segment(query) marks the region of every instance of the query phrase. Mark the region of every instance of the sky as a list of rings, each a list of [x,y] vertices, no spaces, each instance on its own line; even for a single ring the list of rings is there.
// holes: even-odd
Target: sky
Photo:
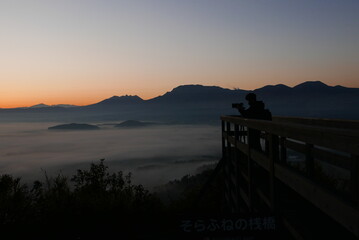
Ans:
[[[267,85],[283,84],[294,86],[305,81],[321,81],[329,85],[340,85],[359,88],[359,1],[354,0],[194,0],[54,0],[0,0],[0,108],[29,106],[41,103],[88,105],[116,95],[137,95],[146,100],[161,95],[179,85],[190,84],[215,85],[227,88],[237,88],[251,90]]]

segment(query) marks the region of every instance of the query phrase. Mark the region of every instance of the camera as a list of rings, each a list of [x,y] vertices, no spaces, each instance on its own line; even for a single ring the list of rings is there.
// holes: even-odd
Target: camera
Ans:
[[[245,108],[243,106],[243,103],[232,103],[232,108],[237,108],[237,109],[241,108]]]

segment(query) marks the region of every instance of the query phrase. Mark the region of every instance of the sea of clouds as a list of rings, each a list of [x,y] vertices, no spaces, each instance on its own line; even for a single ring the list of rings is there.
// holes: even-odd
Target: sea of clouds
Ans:
[[[43,180],[45,172],[50,176],[55,176],[60,173],[70,177],[75,174],[77,169],[89,169],[90,163],[99,163],[99,159],[105,159],[105,164],[109,166],[110,172],[121,171],[125,173],[132,172],[134,183],[141,184],[149,188],[163,184],[171,180],[178,179],[187,174],[195,174],[201,166],[213,164],[219,160],[221,152],[221,136],[220,127],[207,125],[165,125],[131,129],[116,129],[113,124],[96,124],[102,129],[89,131],[51,131],[46,128],[62,123],[0,123],[0,138],[2,139],[0,147],[0,174],[11,174],[16,177],[21,177],[23,182],[29,183],[37,179]]]

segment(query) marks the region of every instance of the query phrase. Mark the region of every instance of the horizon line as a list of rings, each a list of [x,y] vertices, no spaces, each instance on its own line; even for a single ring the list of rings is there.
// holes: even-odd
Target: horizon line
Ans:
[[[110,97],[103,99],[93,103],[89,103],[78,105],[77,104],[65,103],[48,104],[44,103],[47,101],[42,101],[39,103],[27,106],[3,107],[0,106],[0,109],[11,109],[24,108],[24,109],[28,108],[35,107],[38,105],[46,105],[46,107],[57,107],[61,105],[69,105],[75,107],[82,107],[91,105],[96,104],[102,101],[109,99],[113,97],[119,97],[130,96],[134,97],[136,96],[140,98],[145,101],[147,101],[164,95],[169,92],[170,92],[179,87],[186,86],[193,86],[214,87],[218,87],[224,89],[232,90],[251,91],[255,91],[262,88],[272,86],[277,86],[282,85],[290,88],[294,88],[305,83],[321,83],[329,87],[336,87],[355,88],[359,88],[357,87],[348,87],[340,85],[336,85],[332,86],[327,84],[322,81],[305,81],[300,83],[293,86],[292,87],[282,83],[265,85],[261,87],[254,89],[243,89],[234,87],[230,88],[222,87],[218,85],[212,85],[194,84],[196,83],[190,84],[183,84],[172,88],[172,90],[166,92],[161,95],[158,95],[153,97],[147,98],[143,98],[137,94],[133,95],[129,94],[121,95],[114,95]]]

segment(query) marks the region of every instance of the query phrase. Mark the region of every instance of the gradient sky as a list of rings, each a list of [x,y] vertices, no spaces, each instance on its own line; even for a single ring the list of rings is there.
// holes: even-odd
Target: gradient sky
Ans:
[[[114,95],[138,95],[145,99],[161,95],[179,85],[192,84],[215,85],[228,88],[252,89],[282,83],[292,87],[304,81],[321,81],[329,85],[340,85],[359,88],[359,0],[195,0],[60,0],[0,0],[0,108],[28,106],[42,102],[48,104],[73,104],[82,105],[94,103]]]

